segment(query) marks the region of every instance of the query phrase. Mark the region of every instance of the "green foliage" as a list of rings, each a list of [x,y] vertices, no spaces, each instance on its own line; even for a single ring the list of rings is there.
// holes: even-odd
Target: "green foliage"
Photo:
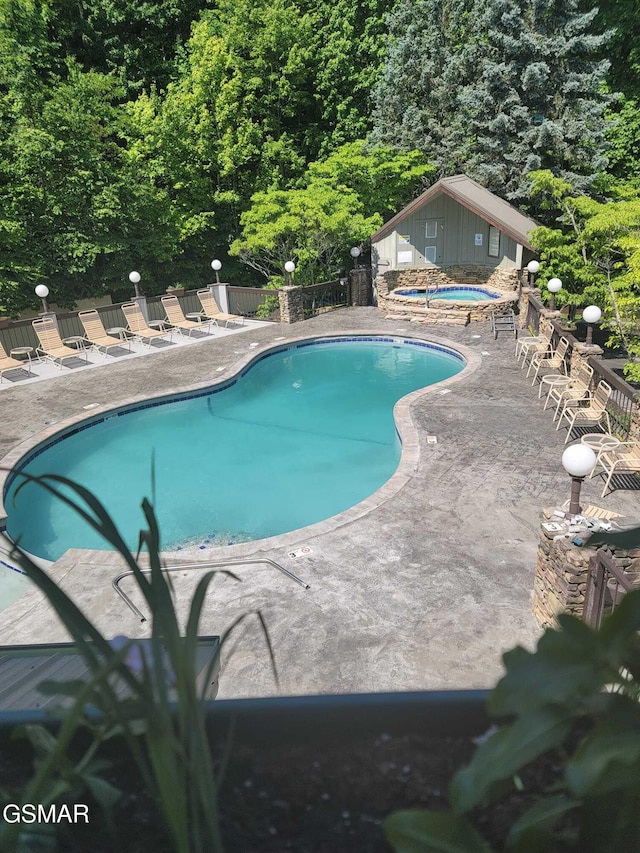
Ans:
[[[449,792],[453,813],[409,811],[393,814],[385,823],[385,835],[398,853],[425,853],[429,851],[488,851],[492,849],[474,828],[468,813],[509,796],[513,798],[516,788],[530,798],[521,773],[536,759],[546,755],[555,774],[511,828],[504,849],[521,852],[546,850],[583,851],[633,850],[640,846],[640,813],[636,807],[640,796],[640,706],[637,699],[640,688],[640,591],[630,592],[597,632],[572,616],[560,615],[560,631],[546,630],[534,654],[518,647],[504,655],[506,674],[491,693],[488,712],[499,721],[497,728],[479,745],[468,767],[456,773]]]
[[[343,146],[325,160],[311,164],[300,182],[301,188],[285,190],[274,189],[253,195],[251,208],[240,216],[244,235],[232,244],[230,252],[268,278],[282,271],[287,260],[296,260],[296,282],[306,284],[335,277],[337,269],[349,265],[349,248],[365,242],[387,217],[406,202],[422,179],[433,172],[417,151],[394,157],[389,149],[379,148],[367,149],[364,142],[358,141]]]
[[[603,86],[608,64],[596,56],[606,39],[591,33],[595,11],[579,15],[575,0],[534,2],[527,0],[477,0],[472,4],[451,0],[427,3],[422,0],[401,0],[390,18],[389,50],[374,97],[375,105],[373,139],[406,150],[419,147],[443,176],[463,171],[491,190],[526,207],[529,200],[527,173],[550,168],[582,190],[589,188],[606,164],[604,109],[611,100]]]
[[[562,299],[571,304],[584,305],[593,302],[603,308],[603,323],[611,332],[610,345],[623,346],[631,358],[640,357],[640,340],[637,335],[640,325],[640,192],[632,186],[619,186],[615,188],[619,197],[602,203],[587,196],[574,195],[570,184],[553,176],[550,172],[532,173],[532,192],[542,207],[555,214],[559,227],[541,227],[532,234],[532,242],[540,253],[545,265],[543,282],[555,274],[563,280]],[[640,367],[632,360],[624,369],[630,378],[640,378]]]
[[[91,675],[87,682],[48,683],[42,689],[74,699],[70,709],[60,712],[60,726],[55,738],[35,727],[28,732],[40,755],[35,775],[22,793],[22,802],[47,804],[85,784],[107,811],[114,805],[118,792],[102,781],[97,750],[102,742],[116,734],[124,738],[148,792],[157,800],[177,853],[214,853],[222,850],[216,801],[217,788],[204,714],[205,693],[215,664],[213,660],[198,692],[196,660],[199,623],[209,585],[218,571],[205,572],[194,592],[185,629],[179,625],[171,586],[162,568],[160,534],[152,505],[146,498],[141,505],[148,528],[140,532],[137,557],[131,553],[103,505],[85,488],[63,477],[49,474],[34,478],[23,476],[26,481],[35,481],[77,512],[123,558],[152,614],[151,635],[148,648],[125,638],[121,647],[105,638],[61,588],[17,544],[11,555],[44,594],[73,640]],[[4,850],[20,849],[20,825],[3,823],[0,829],[0,847]],[[76,765],[67,757],[70,744],[80,730],[91,735],[89,746]],[[256,610],[276,675],[273,652],[262,614]],[[249,613],[235,620],[222,636],[223,641]],[[131,698],[119,698],[117,688],[124,683]],[[143,549],[147,551],[149,568],[144,568],[139,556]],[[222,574],[239,579],[226,570]]]

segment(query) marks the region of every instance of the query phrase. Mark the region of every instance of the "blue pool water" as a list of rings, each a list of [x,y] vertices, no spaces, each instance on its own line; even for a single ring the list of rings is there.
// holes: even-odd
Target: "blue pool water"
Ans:
[[[436,299],[462,301],[482,301],[499,298],[498,294],[490,292],[481,288],[471,287],[445,287],[434,290],[416,289],[396,290],[395,293],[399,295],[408,296]]]
[[[34,453],[22,467],[29,474],[55,473],[71,478],[93,491],[110,511],[130,548],[136,548],[139,528],[144,525],[140,504],[143,497],[151,497],[151,458],[155,455],[156,507],[164,548],[222,544],[257,539],[296,529],[335,515],[371,494],[393,475],[401,453],[392,412],[395,402],[407,393],[457,374],[464,366],[463,358],[445,349],[389,339],[355,339],[300,343],[270,353],[251,365],[242,376],[223,389],[203,391],[105,416]],[[27,550],[47,559],[56,559],[69,548],[106,548],[105,542],[71,510],[34,483],[15,493],[19,476],[10,484],[5,500],[9,534]]]

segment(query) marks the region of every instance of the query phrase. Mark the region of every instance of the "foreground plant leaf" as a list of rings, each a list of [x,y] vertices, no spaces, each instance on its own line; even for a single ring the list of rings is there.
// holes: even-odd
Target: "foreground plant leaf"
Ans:
[[[451,786],[451,801],[455,812],[465,812],[491,798],[496,784],[512,777],[518,771],[539,756],[560,745],[570,730],[573,721],[562,710],[546,708],[534,712],[499,730],[478,747],[469,766],[456,774]]]
[[[385,837],[397,853],[475,853],[492,853],[492,848],[465,817],[445,812],[414,810],[398,811],[385,820],[384,825]]]

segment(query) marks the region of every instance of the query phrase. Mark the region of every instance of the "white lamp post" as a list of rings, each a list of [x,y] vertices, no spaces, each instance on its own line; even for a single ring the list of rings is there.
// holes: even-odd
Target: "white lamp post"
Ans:
[[[583,319],[587,324],[586,345],[592,345],[593,341],[592,339],[593,335],[593,325],[599,321],[602,315],[601,309],[598,306],[592,305],[584,309],[582,315]]]
[[[211,268],[215,271],[216,279],[216,283],[219,284],[220,282],[219,272],[222,266],[221,260],[215,259],[211,263]]]
[[[140,273],[136,271],[132,271],[129,275],[130,282],[134,285],[135,291],[135,296],[138,297],[140,296],[140,293],[138,285],[141,279]]]
[[[538,272],[540,268],[539,262],[535,260],[531,260],[527,265],[528,277],[528,284],[530,287],[534,287],[535,281],[535,276]]]
[[[361,254],[361,248],[355,246],[350,249],[350,254],[353,259],[354,263],[354,268],[358,269],[358,259]]]
[[[286,275],[285,276],[287,285],[292,285],[292,275],[295,270],[295,263],[290,260],[285,263],[284,267]]]
[[[36,295],[42,300],[43,310],[44,313],[48,313],[49,310],[46,299],[50,291],[46,285],[41,284],[36,286],[35,291]]]
[[[558,278],[554,276],[547,284],[547,288],[550,293],[550,308],[553,312],[555,309],[555,294],[561,290],[562,286],[562,281]]]
[[[579,503],[581,486],[585,476],[591,472],[595,466],[597,457],[594,451],[585,445],[581,444],[576,444],[567,448],[562,455],[562,465],[572,478],[569,514],[574,516],[582,512]]]

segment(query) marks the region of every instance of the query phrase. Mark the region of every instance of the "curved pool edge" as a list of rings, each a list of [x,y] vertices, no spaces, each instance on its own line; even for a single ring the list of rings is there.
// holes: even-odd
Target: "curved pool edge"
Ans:
[[[255,551],[278,548],[293,544],[302,538],[321,535],[364,516],[396,494],[411,478],[416,471],[420,456],[420,443],[419,434],[410,412],[413,403],[430,393],[438,392],[466,378],[480,366],[482,359],[479,354],[462,344],[431,335],[423,337],[384,330],[363,331],[359,330],[295,336],[276,343],[272,342],[248,353],[231,368],[225,370],[215,382],[208,381],[169,389],[152,397],[140,395],[92,409],[90,414],[77,414],[51,425],[19,443],[0,460],[0,530],[6,523],[7,515],[4,508],[4,495],[7,482],[22,460],[40,447],[49,444],[56,436],[84,423],[90,423],[108,413],[114,413],[146,402],[166,400],[195,392],[215,389],[237,379],[256,362],[264,356],[302,342],[309,343],[328,339],[381,337],[429,343],[448,349],[462,357],[465,363],[461,371],[453,376],[412,392],[398,400],[393,411],[396,428],[401,440],[401,458],[393,474],[382,486],[362,501],[336,515],[310,525],[270,537],[233,545],[210,548],[197,552],[202,561],[210,559],[212,555],[246,556]],[[111,562],[105,556],[112,555],[120,566],[121,557],[113,550],[91,552],[101,556],[101,562]],[[163,552],[164,555],[187,556],[184,549],[177,551]]]

